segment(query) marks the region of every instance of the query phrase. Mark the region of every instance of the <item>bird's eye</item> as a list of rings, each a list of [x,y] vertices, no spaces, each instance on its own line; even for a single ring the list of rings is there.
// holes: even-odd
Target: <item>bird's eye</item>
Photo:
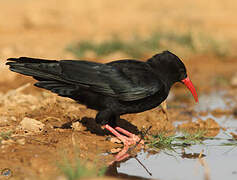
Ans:
[[[187,77],[186,71],[183,69],[179,69],[179,79],[181,80]]]

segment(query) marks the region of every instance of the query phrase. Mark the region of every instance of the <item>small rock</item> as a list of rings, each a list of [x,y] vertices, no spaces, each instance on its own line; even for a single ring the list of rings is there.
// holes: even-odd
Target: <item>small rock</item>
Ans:
[[[17,121],[16,117],[12,116],[11,115],[10,120],[11,120],[15,122]]]
[[[112,148],[111,151],[112,154],[114,154],[119,152],[123,149],[119,148]]]
[[[8,117],[4,116],[1,116],[0,119],[0,126],[7,126],[8,124]]]
[[[15,142],[11,139],[7,139],[9,140],[3,140],[2,139],[1,144],[6,145],[10,145],[14,143]]]
[[[112,137],[111,139],[110,137],[110,142],[115,143],[121,144],[122,143],[118,138],[114,137]]]
[[[19,139],[15,142],[21,145],[24,145],[25,143],[25,138],[21,138],[23,139]]]
[[[71,127],[73,128],[71,129],[78,131],[82,131],[86,130],[86,127],[85,127],[80,123],[78,121],[73,123],[72,123]]]
[[[32,111],[38,108],[37,107],[36,105],[32,105],[31,107],[30,105],[30,108]]]
[[[20,122],[20,124],[18,128],[22,130],[33,132],[41,132],[43,129],[45,125],[41,122],[34,119],[33,119],[26,117]]]

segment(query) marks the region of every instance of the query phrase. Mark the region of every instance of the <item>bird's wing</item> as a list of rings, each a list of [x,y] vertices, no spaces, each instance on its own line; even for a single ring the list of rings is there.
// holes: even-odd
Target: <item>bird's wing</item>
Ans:
[[[149,65],[144,62],[132,60],[127,60],[115,61],[106,64],[84,61],[64,60],[58,61],[54,61],[39,59],[24,57],[19,58],[12,58],[8,59],[7,65],[10,65],[11,70],[25,75],[32,76],[39,81],[35,85],[52,91],[64,96],[70,97],[75,95],[80,87],[91,91],[118,98],[119,100],[128,101],[138,100],[152,95],[159,91],[163,87],[163,83],[155,76]]]
[[[146,63],[138,61],[115,61],[111,63],[105,64],[83,61],[63,61],[59,61],[61,69],[61,78],[66,80],[72,82],[89,89],[92,91],[104,94],[110,96],[115,97],[123,101],[130,101],[142,99],[152,95],[159,91],[163,86],[162,82],[158,79],[156,77],[149,66]]]

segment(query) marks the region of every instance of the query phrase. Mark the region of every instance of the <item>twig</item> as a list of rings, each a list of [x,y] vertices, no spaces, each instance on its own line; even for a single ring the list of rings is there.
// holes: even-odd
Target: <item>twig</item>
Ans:
[[[206,180],[210,180],[210,170],[207,163],[206,162],[202,157],[203,151],[204,150],[202,150],[199,155],[199,163],[202,164],[200,165],[204,167],[204,179]]]
[[[143,140],[144,140],[144,138],[148,132],[152,127],[151,125],[143,134],[141,131],[141,137],[139,141],[133,146],[128,149],[126,153],[130,153],[133,149],[135,149],[139,143]],[[145,166],[136,156],[132,156],[131,154],[131,157],[135,158],[138,162],[145,170],[151,177],[152,175],[152,174]]]
[[[144,133],[140,132],[141,133],[141,137],[139,141],[137,142],[136,143],[136,144],[128,149],[127,153],[129,153],[130,152],[138,146],[138,143],[139,145],[141,141],[145,139],[143,138],[147,135],[148,131],[153,127],[151,126],[147,129],[146,130]]]
[[[168,113],[166,100],[164,101],[160,104],[160,105],[163,112],[166,116],[166,120],[168,121],[169,120]]]
[[[152,175],[152,174],[145,166],[137,157],[134,157],[138,162],[146,171],[151,177]]]

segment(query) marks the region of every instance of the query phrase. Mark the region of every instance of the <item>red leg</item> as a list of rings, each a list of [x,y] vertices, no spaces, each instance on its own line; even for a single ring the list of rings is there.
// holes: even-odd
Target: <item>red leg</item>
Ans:
[[[132,137],[130,136],[135,135],[126,130],[120,127],[116,127],[115,129],[120,132],[128,136],[128,137]]]
[[[139,137],[119,127],[116,127],[117,130],[128,136],[127,138],[126,136],[119,134],[121,133],[119,133],[113,128],[107,124],[103,127],[105,128],[113,134],[120,140],[124,143],[125,146],[130,146],[128,145],[136,144],[140,139]],[[141,143],[143,143],[142,141]]]
[[[120,140],[124,143],[124,146],[127,146],[132,145],[132,144],[127,137],[122,135],[119,133],[113,128],[107,124],[103,127],[105,128],[113,134]]]
[[[142,144],[144,144],[144,141],[142,140],[140,141],[140,139],[141,138],[136,135],[120,127],[116,127],[115,129],[120,132],[128,136],[130,140],[134,142],[135,145],[137,142],[141,141],[139,142]]]
[[[115,160],[113,160],[113,161],[109,163],[109,165],[113,164],[115,162],[119,162],[129,157],[131,155],[128,154],[129,146],[124,146],[122,150],[115,156]]]

